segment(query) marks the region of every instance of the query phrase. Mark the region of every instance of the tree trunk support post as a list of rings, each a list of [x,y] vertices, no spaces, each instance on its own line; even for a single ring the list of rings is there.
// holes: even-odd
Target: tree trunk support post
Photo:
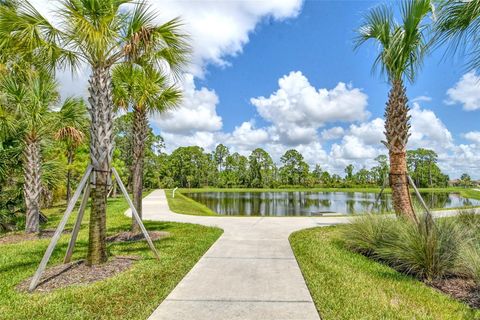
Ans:
[[[155,256],[159,261],[160,257],[147,231],[135,208],[123,183],[116,169],[112,167],[112,171],[117,182],[129,205],[131,209],[132,214],[134,217],[146,239],[150,248],[153,252]]]
[[[80,206],[75,224],[75,225],[72,231],[72,235],[68,246],[64,260],[64,263],[68,263],[72,260],[71,259],[76,242],[83,218],[90,194],[90,183],[87,183],[84,189],[84,191],[82,201]]]
[[[378,203],[386,187],[387,183],[387,178],[388,177],[384,176],[382,187],[380,192],[376,198],[374,203],[373,203],[371,208],[368,213],[371,214],[374,208]]]
[[[415,184],[413,180],[407,172],[407,178],[411,186],[413,187],[417,197],[425,210],[427,216],[427,220],[429,224],[430,223],[433,222],[433,218],[431,213],[423,198],[420,193]]]
[[[30,292],[36,288],[41,277],[51,256],[56,245],[65,227],[78,199],[80,196],[83,189],[89,178],[92,171],[92,167],[93,166],[89,165],[86,170],[85,174],[84,174],[78,187],[68,205],[64,215],[52,238],[48,247],[30,284],[29,289]]]

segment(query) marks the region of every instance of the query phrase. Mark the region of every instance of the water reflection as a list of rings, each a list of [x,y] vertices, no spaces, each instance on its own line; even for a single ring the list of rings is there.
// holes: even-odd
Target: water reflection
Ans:
[[[314,216],[329,213],[356,214],[372,211],[378,213],[392,212],[391,194],[384,194],[375,205],[376,199],[378,195],[374,193],[346,192],[301,192],[216,192],[194,193],[183,193],[187,196],[205,205],[218,214],[225,215],[270,216]],[[480,201],[478,200],[464,198],[458,194],[452,193],[421,193],[429,208],[451,208],[467,206],[480,206]],[[412,196],[415,203],[419,201]]]

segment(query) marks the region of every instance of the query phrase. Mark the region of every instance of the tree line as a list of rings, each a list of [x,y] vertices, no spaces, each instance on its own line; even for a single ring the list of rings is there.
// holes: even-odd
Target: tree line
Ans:
[[[144,172],[146,187],[153,188],[159,187],[168,188],[180,187],[189,188],[214,187],[223,188],[271,188],[294,187],[330,187],[335,188],[358,187],[374,187],[388,185],[389,163],[386,155],[380,155],[374,160],[378,163],[371,168],[355,168],[353,164],[346,165],[343,175],[330,172],[320,163],[310,168],[301,153],[294,149],[287,150],[282,156],[278,164],[274,162],[270,154],[261,148],[256,148],[247,157],[236,152],[231,152],[227,146],[220,144],[211,152],[207,152],[199,146],[179,147],[170,154],[163,153],[155,154],[153,148],[147,163],[155,164]],[[409,172],[418,187],[444,187],[448,185],[449,177],[441,171],[438,165],[438,156],[433,150],[420,149],[414,150],[409,150],[407,155]]]

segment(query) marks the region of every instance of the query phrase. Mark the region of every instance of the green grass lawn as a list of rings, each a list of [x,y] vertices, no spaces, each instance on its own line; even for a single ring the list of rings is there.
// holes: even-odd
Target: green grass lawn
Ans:
[[[323,320],[356,319],[421,319],[444,320],[463,319],[480,319],[480,310],[475,311],[464,304],[456,301],[411,277],[403,275],[389,267],[347,250],[335,235],[336,229],[342,227],[330,227],[309,229],[297,232],[291,235],[290,240],[292,247],[316,306]]]
[[[146,229],[167,231],[171,236],[154,242],[161,256],[161,261],[154,259],[145,241],[134,243],[123,243],[109,244],[108,249],[110,255],[137,255],[143,258],[134,264],[132,268],[112,278],[89,285],[78,285],[48,293],[25,294],[17,292],[14,287],[23,280],[33,275],[49,242],[48,239],[30,241],[14,244],[0,245],[0,316],[1,320],[16,319],[146,319],[216,240],[223,233],[220,229],[189,224],[158,222],[145,222]],[[107,219],[109,235],[129,229],[131,219],[123,215],[128,206],[123,199],[110,200]],[[86,256],[87,242],[87,213],[80,234],[73,259],[80,259]],[[61,263],[69,240],[69,235],[63,235],[52,257],[50,265]],[[50,218],[47,227],[56,227],[65,207],[57,207],[46,212]],[[73,218],[67,227],[72,228]]]
[[[174,212],[182,214],[196,215],[207,216],[217,216],[217,214],[211,210],[206,206],[187,197],[182,194],[177,190],[175,193],[175,198],[172,197],[172,190],[165,190],[166,195],[169,207]]]

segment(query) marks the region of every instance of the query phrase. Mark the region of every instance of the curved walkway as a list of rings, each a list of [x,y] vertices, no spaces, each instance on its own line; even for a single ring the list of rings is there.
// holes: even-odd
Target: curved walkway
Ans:
[[[143,219],[148,220],[171,221],[218,227],[224,230],[223,234],[198,262],[148,319],[175,320],[281,320],[285,319],[312,320],[320,319],[289,243],[288,238],[291,233],[298,230],[312,227],[333,225],[348,222],[348,217],[221,217],[197,216],[177,214],[170,211],[164,190],[156,190],[143,199]],[[439,216],[453,215],[456,211],[444,211],[435,214]]]
[[[311,227],[330,225],[345,222],[346,217],[279,217],[218,217],[196,216],[177,214],[170,211],[164,190],[155,190],[143,200],[143,219],[148,220],[155,220],[191,223],[218,227],[224,230],[223,234],[153,313],[149,319],[174,320],[212,320],[221,319],[236,320],[278,320],[285,319],[318,320],[319,316],[292,251],[288,239],[289,235],[294,231]]]

